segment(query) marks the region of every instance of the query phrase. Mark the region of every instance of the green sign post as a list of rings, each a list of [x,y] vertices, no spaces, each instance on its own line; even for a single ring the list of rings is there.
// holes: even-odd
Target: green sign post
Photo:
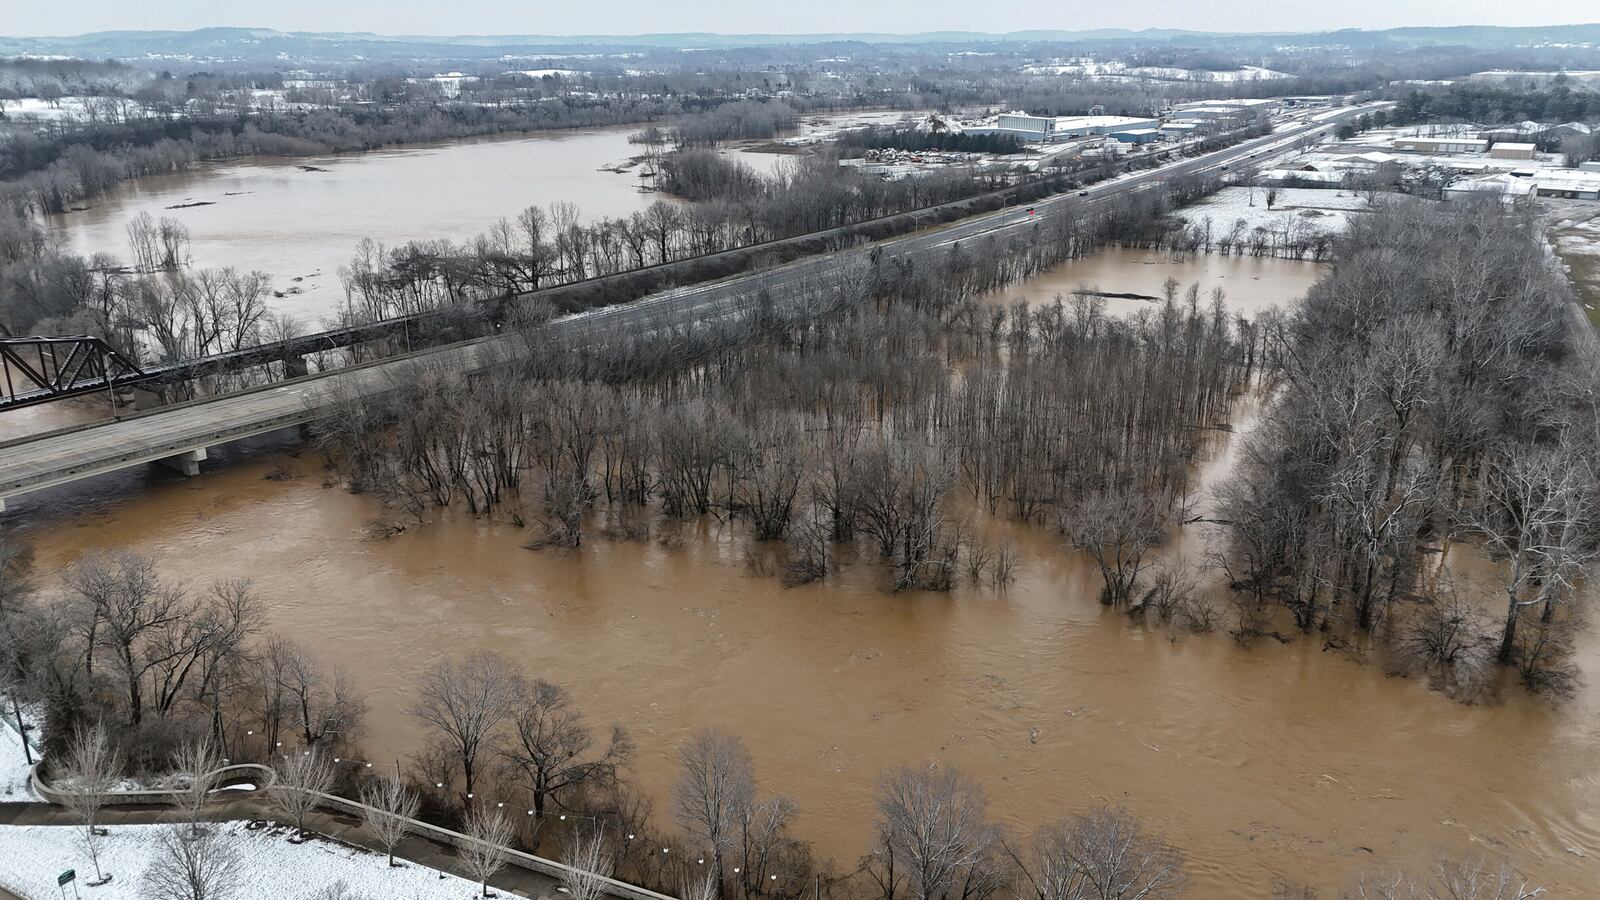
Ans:
[[[58,876],[58,886],[60,889],[64,900],[66,896],[65,891],[65,886],[69,883],[73,884],[74,891],[73,895],[75,899],[79,896],[76,885],[76,876],[75,869],[67,869]]]

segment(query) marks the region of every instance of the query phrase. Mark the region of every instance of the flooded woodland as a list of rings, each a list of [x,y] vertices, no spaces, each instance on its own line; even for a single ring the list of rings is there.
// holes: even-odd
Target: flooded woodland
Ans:
[[[1338,886],[1372,865],[1424,865],[1439,848],[1509,854],[1560,896],[1583,896],[1599,879],[1600,791],[1600,642],[1583,635],[1576,658],[1588,684],[1560,705],[1509,690],[1497,701],[1468,705],[1303,635],[1240,646],[1223,631],[1194,635],[1138,623],[1097,601],[1101,576],[1053,530],[982,516],[981,530],[1016,542],[1022,563],[1008,588],[959,583],[950,592],[886,591],[876,562],[843,552],[836,574],[796,588],[750,570],[748,530],[712,515],[659,524],[648,541],[590,538],[578,549],[527,550],[528,530],[451,508],[382,539],[369,526],[387,515],[377,499],[344,491],[313,449],[286,434],[220,450],[197,479],[145,468],[9,501],[5,525],[33,545],[44,586],[79,558],[103,550],[150,554],[166,575],[195,584],[246,576],[267,605],[270,628],[350,671],[370,707],[360,747],[382,763],[418,752],[423,733],[408,713],[414,676],[443,655],[492,650],[567,688],[593,725],[623,724],[639,747],[628,771],[665,819],[678,748],[697,727],[722,727],[748,743],[762,787],[798,800],[797,835],[848,870],[873,840],[878,774],[905,764],[960,768],[977,779],[1013,840],[1094,802],[1125,806],[1190,857],[1196,897],[1267,898],[1274,875]],[[392,240],[466,234],[530,201],[574,200],[590,215],[618,215],[651,202],[632,175],[595,171],[630,156],[625,130],[613,129],[301,162],[236,164],[134,183],[59,223],[78,252],[116,249],[129,215],[204,199],[216,204],[177,210],[191,228],[196,265],[230,265],[316,279],[286,310],[311,316],[340,291],[334,271],[362,235]],[[1109,249],[1059,266],[990,295],[995,304],[1026,296],[1036,304],[1086,285],[1109,295],[1108,312],[1128,316],[1152,301],[1168,278],[1225,291],[1232,309],[1250,315],[1295,301],[1326,269],[1310,263]],[[1260,409],[1259,398],[1245,398],[1209,446],[1188,489],[1202,510]],[[100,417],[88,403],[7,414],[0,438]],[[1449,568],[1465,591],[1493,594],[1495,566],[1463,546],[1431,564]],[[1217,535],[1190,524],[1161,553],[1203,559]],[[483,169],[523,173],[517,196]]]
[[[848,869],[872,839],[877,774],[905,763],[962,768],[983,783],[995,817],[1018,835],[1095,801],[1125,805],[1194,860],[1197,897],[1265,897],[1274,873],[1334,884],[1375,863],[1422,865],[1437,847],[1508,852],[1567,897],[1594,882],[1597,862],[1573,852],[1600,843],[1600,690],[1590,686],[1560,707],[1514,693],[1505,702],[1469,706],[1325,648],[1316,636],[1238,646],[1224,634],[1181,635],[1137,625],[1098,603],[1095,568],[1048,530],[991,521],[1023,550],[1018,579],[1007,589],[961,585],[949,593],[887,592],[870,561],[847,561],[827,581],[793,588],[749,572],[740,528],[708,518],[681,523],[649,542],[591,539],[578,550],[528,551],[526,529],[447,512],[387,539],[371,539],[367,524],[385,514],[378,502],[328,485],[316,454],[288,439],[229,450],[199,479],[136,471],[15,501],[8,522],[34,544],[42,573],[57,572],[94,550],[151,553],[166,574],[196,582],[246,575],[268,604],[271,627],[353,672],[371,707],[362,748],[383,762],[418,750],[422,734],[407,713],[412,677],[441,654],[491,649],[568,688],[593,723],[623,723],[640,747],[630,771],[664,813],[678,747],[695,728],[715,724],[748,741],[762,786],[799,800],[798,834]],[[1240,302],[1288,301],[1320,274],[1312,264],[1202,260],[1181,267],[1122,252],[1077,262],[1004,291],[1004,298],[1045,295],[1087,282],[1107,291],[1142,293],[1165,278],[1221,279]],[[1194,487],[1199,497],[1228,467],[1232,437],[1219,438]],[[1194,525],[1166,553],[1204,554],[1209,534]],[[1490,565],[1457,549],[1457,574],[1469,584]],[[1579,654],[1592,685],[1600,670],[1592,638]],[[1257,405],[1238,406],[1236,431],[1249,429]],[[299,478],[268,480],[286,464]]]

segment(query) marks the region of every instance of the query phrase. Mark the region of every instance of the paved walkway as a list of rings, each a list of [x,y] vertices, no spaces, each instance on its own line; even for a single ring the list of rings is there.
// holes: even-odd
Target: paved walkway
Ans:
[[[565,897],[554,878],[509,864],[489,882],[494,891],[521,897],[555,900]],[[396,857],[471,880],[458,863],[456,849],[412,834],[396,849]],[[0,825],[77,827],[76,817],[61,807],[46,803],[0,803]],[[306,817],[307,829],[329,838],[380,853],[384,852],[361,830],[356,817],[318,809]],[[102,808],[99,819],[103,825],[147,824],[185,821],[181,811],[168,805],[150,806],[110,806]],[[274,818],[260,799],[247,798],[211,804],[207,809],[207,821],[227,821]],[[52,900],[48,898],[18,898],[0,887],[0,900]]]

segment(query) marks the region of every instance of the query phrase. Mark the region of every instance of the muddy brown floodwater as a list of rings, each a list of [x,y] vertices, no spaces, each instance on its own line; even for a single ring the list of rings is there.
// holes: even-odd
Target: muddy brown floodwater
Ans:
[[[1512,692],[1500,705],[1466,706],[1305,640],[1240,649],[1225,635],[1177,636],[1133,626],[1097,605],[1095,573],[1043,530],[1005,525],[1024,551],[1025,569],[1007,592],[963,587],[949,594],[884,594],[870,565],[851,565],[825,583],[789,590],[745,571],[741,531],[691,524],[680,546],[592,539],[578,552],[532,552],[519,547],[528,534],[511,526],[448,516],[385,540],[367,540],[362,525],[384,513],[372,500],[325,486],[311,454],[294,461],[306,477],[282,483],[262,478],[283,452],[269,448],[237,457],[188,482],[143,470],[15,503],[8,522],[34,542],[45,580],[88,551],[126,549],[155,554],[168,574],[201,583],[222,576],[250,576],[270,606],[271,626],[346,668],[370,697],[366,752],[383,761],[417,750],[422,736],[404,712],[416,674],[443,654],[492,649],[568,686],[594,724],[621,722],[640,745],[633,776],[654,796],[664,825],[675,750],[698,726],[720,725],[749,742],[763,787],[800,800],[800,834],[848,868],[869,844],[876,775],[901,764],[957,766],[977,776],[1013,838],[1097,801],[1126,805],[1190,855],[1199,898],[1266,898],[1274,874],[1341,886],[1355,872],[1380,864],[1423,865],[1437,848],[1509,853],[1563,897],[1594,897],[1600,875],[1600,691],[1592,686],[1558,709]],[[1291,298],[1317,275],[1313,266],[1276,274]],[[1229,467],[1226,448],[1202,468],[1201,481],[1212,481]],[[1581,659],[1591,684],[1600,679],[1596,646],[1588,640]],[[1194,532],[1181,543],[1191,558],[1203,550],[1206,535]]]
[[[1209,305],[1209,294],[1215,287],[1224,290],[1229,308],[1250,316],[1274,306],[1286,309],[1290,301],[1297,298],[1326,270],[1323,264],[1267,258],[1203,254],[1177,258],[1162,250],[1111,248],[1065,263],[1011,287],[991,292],[989,302],[1006,303],[1024,297],[1035,305],[1051,301],[1057,294],[1068,295],[1082,287],[1107,293],[1139,294],[1153,299],[1163,296],[1163,283],[1170,277],[1180,281],[1180,299],[1192,283],[1200,285],[1202,302]],[[1106,311],[1112,315],[1132,315],[1143,309],[1156,309],[1154,300],[1114,297],[1106,299]]]

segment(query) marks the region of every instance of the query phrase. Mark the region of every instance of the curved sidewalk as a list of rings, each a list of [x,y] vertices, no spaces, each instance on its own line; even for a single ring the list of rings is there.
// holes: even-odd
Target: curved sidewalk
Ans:
[[[519,866],[514,856],[490,882],[491,888],[516,896],[549,900],[564,897],[557,880],[547,875]],[[306,816],[306,828],[326,838],[381,854],[384,850],[362,832],[356,816],[319,809]],[[414,834],[408,836],[396,850],[396,858],[471,880],[457,864],[458,849]],[[9,825],[79,827],[76,817],[61,807],[45,802],[0,803],[0,830]],[[168,805],[105,806],[99,813],[101,824],[111,827],[134,824],[180,823],[186,820],[180,810]],[[215,822],[274,818],[267,810],[265,802],[259,798],[249,797],[212,803],[206,809],[205,820]],[[0,887],[0,900],[50,900],[46,898],[19,898]]]

